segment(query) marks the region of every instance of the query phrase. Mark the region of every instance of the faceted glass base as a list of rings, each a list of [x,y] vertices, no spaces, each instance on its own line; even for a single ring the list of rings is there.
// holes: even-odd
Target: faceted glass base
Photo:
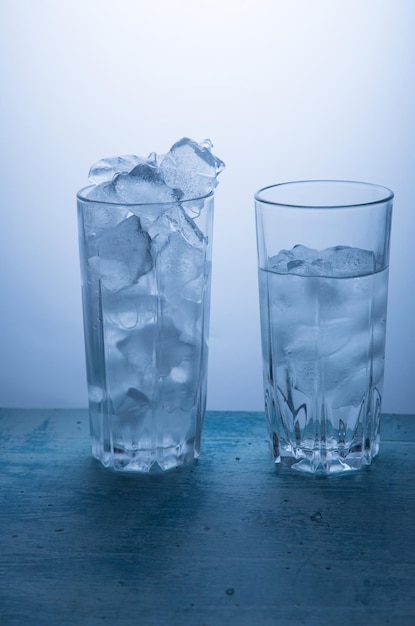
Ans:
[[[154,450],[145,450],[141,449],[133,450],[126,450],[115,446],[112,453],[104,451],[100,454],[96,447],[92,449],[92,455],[106,467],[118,471],[128,472],[157,473],[168,471],[191,463],[199,456],[199,452],[195,447],[195,440],[188,440],[179,445],[162,448],[158,448]]]
[[[368,440],[362,445],[353,445],[353,447],[347,449],[343,446],[335,445],[334,441],[328,443],[332,445],[326,446],[321,445],[313,447],[307,445],[295,448],[289,444],[279,442],[277,435],[273,432],[271,450],[276,464],[302,472],[321,475],[334,474],[358,470],[365,466],[369,466],[377,454],[379,449],[379,436],[372,443]]]

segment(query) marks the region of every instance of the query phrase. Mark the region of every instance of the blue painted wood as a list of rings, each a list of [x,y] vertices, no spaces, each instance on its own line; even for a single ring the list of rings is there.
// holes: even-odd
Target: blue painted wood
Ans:
[[[346,476],[314,477],[275,468],[268,452],[263,414],[240,412],[210,412],[206,417],[202,458],[190,467],[162,475],[122,475],[105,470],[89,456],[88,412],[80,410],[1,410],[0,415],[0,625],[5,626],[36,625],[169,625],[315,625],[412,625],[415,621],[415,416],[385,415],[382,420],[381,454],[370,468]]]

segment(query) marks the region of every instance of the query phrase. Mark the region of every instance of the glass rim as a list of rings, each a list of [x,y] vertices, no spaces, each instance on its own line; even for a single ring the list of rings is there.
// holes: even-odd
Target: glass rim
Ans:
[[[254,199],[259,203],[282,207],[304,209],[342,209],[353,208],[383,204],[390,201],[394,198],[394,192],[387,187],[379,184],[353,180],[331,179],[311,179],[307,180],[289,181],[270,185],[260,188],[254,195]],[[295,203],[266,199],[260,196],[268,190],[278,188],[292,186],[301,186],[307,184],[327,184],[334,184],[356,186],[377,189],[384,192],[384,196],[378,199],[359,202],[327,204]]]
[[[174,206],[178,204],[182,204],[204,200],[214,196],[214,189],[206,195],[183,200],[179,199],[174,201],[156,202],[125,202],[110,200],[112,199],[105,200],[89,198],[83,194],[87,191],[94,188],[97,185],[91,184],[82,188],[77,192],[76,197],[79,201],[95,204],[110,205],[123,207],[136,206]]]

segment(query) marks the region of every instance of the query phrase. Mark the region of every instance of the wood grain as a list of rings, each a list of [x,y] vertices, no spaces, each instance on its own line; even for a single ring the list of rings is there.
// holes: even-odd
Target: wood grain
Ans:
[[[89,456],[89,428],[86,410],[0,410],[0,622],[1,626],[40,625],[179,625],[323,625],[411,625],[415,623],[415,416],[383,415],[381,454],[372,466],[360,472],[326,478],[307,476],[274,467],[268,452],[263,414],[242,412],[208,412],[205,422],[202,457],[189,468],[148,476],[115,473],[103,468]]]

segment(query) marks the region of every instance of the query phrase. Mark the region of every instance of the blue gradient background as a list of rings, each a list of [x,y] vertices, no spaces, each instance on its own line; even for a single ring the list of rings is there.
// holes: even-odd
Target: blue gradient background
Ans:
[[[208,408],[262,410],[262,390],[253,194],[261,186],[287,180],[313,178],[359,179],[386,185],[395,191],[384,400],[383,409],[388,412],[415,413],[415,301],[413,271],[415,134],[414,129],[415,3],[410,0],[152,0],[72,0],[1,0],[0,65],[2,91],[0,100],[1,182],[0,276],[1,294],[0,354],[0,407],[76,407],[87,406],[75,202],[75,192],[86,183],[89,166],[101,157],[117,154],[163,152],[181,136],[213,140],[216,154],[228,163],[216,196]]]

